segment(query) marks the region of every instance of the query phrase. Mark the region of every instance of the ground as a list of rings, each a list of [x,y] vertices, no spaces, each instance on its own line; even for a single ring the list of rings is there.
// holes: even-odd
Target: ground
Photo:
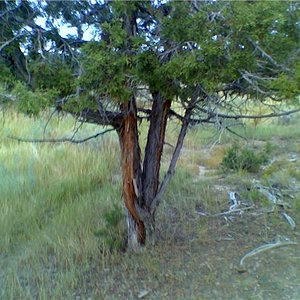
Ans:
[[[118,221],[121,204],[117,137],[113,135],[80,146],[68,145],[43,145],[19,144],[6,138],[12,134],[25,136],[41,134],[45,121],[38,119],[34,125],[26,118],[12,113],[2,125],[0,145],[1,178],[0,187],[2,196],[0,214],[0,299],[223,299],[300,299],[300,231],[300,137],[298,116],[293,117],[286,125],[277,120],[238,128],[238,133],[246,137],[247,142],[231,135],[215,136],[215,129],[201,127],[191,129],[185,143],[176,173],[159,208],[157,218],[157,244],[148,245],[139,253],[130,253],[122,248],[123,220]],[[222,168],[220,164],[227,150],[235,142],[242,148],[251,148],[258,153],[268,145],[268,160],[255,174],[240,170],[235,171]],[[298,243],[266,250],[247,258],[241,267],[240,261],[244,255],[264,244],[272,243],[278,238]],[[70,120],[62,122],[52,120],[46,133],[54,138],[73,126]],[[230,204],[228,195],[229,191],[238,193],[241,208],[247,208],[240,214],[221,214],[229,210]],[[169,159],[177,128],[176,124],[170,124],[164,155],[164,169]],[[272,204],[268,197],[257,189],[257,183],[276,195],[280,205]],[[283,211],[297,223],[294,229],[283,216]],[[79,132],[83,136],[96,128],[88,127]],[[198,214],[205,211],[206,215]]]

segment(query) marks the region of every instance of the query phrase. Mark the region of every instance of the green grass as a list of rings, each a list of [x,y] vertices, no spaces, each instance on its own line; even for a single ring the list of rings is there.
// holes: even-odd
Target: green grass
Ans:
[[[288,184],[292,182],[299,185],[300,145],[294,142],[299,138],[299,122],[285,125],[274,123],[263,123],[256,127],[237,128],[240,134],[244,132],[251,146],[262,147],[271,140],[275,162],[253,174],[241,172],[223,172],[219,166],[226,150],[237,138],[225,133],[214,147],[216,129],[201,127],[192,129],[188,134],[176,173],[158,210],[157,219],[157,230],[158,240],[155,246],[147,245],[145,249],[137,254],[119,251],[123,236],[124,220],[119,221],[119,208],[123,213],[122,204],[118,137],[112,133],[81,145],[63,144],[37,144],[19,143],[6,137],[10,135],[34,138],[41,138],[48,115],[35,120],[8,111],[0,127],[0,299],[135,299],[143,288],[150,292],[144,299],[253,299],[283,299],[286,295],[295,300],[299,294],[299,247],[270,252],[250,260],[248,273],[240,274],[235,269],[243,254],[280,234],[300,242],[298,230],[292,231],[277,212],[255,216],[247,214],[229,221],[221,217],[213,218],[201,217],[195,213],[195,207],[201,204],[207,212],[214,214],[228,209],[228,191],[237,191],[254,202],[258,209],[265,207],[265,202],[254,191],[247,191],[253,179],[259,179],[266,185],[275,183]],[[64,136],[72,136],[74,121],[69,118],[62,120],[53,117],[47,128],[45,137],[58,138]],[[292,208],[287,212],[300,224],[299,193],[293,199],[289,199]],[[102,130],[96,126],[84,125],[78,133],[79,139]],[[174,145],[178,124],[172,122],[168,127],[167,142]],[[163,160],[163,169],[166,169],[172,147],[166,144]],[[141,143],[145,143],[145,124],[141,128]],[[199,176],[199,165],[206,168],[205,176]],[[291,153],[299,158],[294,162],[289,161]],[[109,224],[115,224],[116,228],[109,232]]]

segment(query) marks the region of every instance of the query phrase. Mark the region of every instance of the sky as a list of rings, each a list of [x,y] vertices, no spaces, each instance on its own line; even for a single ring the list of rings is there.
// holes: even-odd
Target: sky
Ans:
[[[54,25],[58,25],[58,29],[61,36],[66,38],[69,35],[75,35],[77,34],[77,30],[76,27],[69,26],[60,21],[56,21]],[[84,30],[83,39],[87,41],[88,41],[93,39],[94,37],[93,30],[87,26],[83,26],[83,32]],[[36,23],[40,26],[44,28],[46,28],[46,18],[39,17],[36,19]]]

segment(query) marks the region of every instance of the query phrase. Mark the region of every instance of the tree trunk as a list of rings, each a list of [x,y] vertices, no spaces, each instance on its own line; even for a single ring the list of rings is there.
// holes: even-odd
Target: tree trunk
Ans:
[[[165,99],[158,93],[153,93],[153,102],[150,119],[150,125],[148,133],[147,142],[145,150],[145,155],[143,167],[142,181],[143,191],[143,198],[145,202],[145,205],[148,209],[150,213],[151,210],[151,205],[154,198],[158,190],[159,182],[159,176],[164,142],[165,138],[165,134],[168,116],[171,104],[171,101]]]
[[[150,214],[151,210],[148,205],[154,197],[158,187],[159,170],[162,148],[163,144],[159,145],[159,141],[164,139],[164,135],[165,129],[161,130],[162,119],[161,117],[163,104],[158,92],[154,98],[154,107],[157,107],[156,112],[152,113],[146,150],[143,177],[142,172],[141,158],[138,137],[137,114],[136,101],[134,97],[128,102],[121,105],[121,110],[124,115],[120,128],[118,129],[122,155],[123,191],[124,202],[127,209],[128,239],[128,247],[132,249],[136,250],[146,242],[146,233],[148,239],[153,237],[154,227],[154,213]],[[136,15],[133,10],[124,15],[124,28],[127,33],[128,37],[135,37],[137,30]],[[131,38],[128,38],[126,48],[130,49]],[[155,156],[154,161],[149,157],[153,155]],[[159,154],[154,154],[154,149]],[[146,184],[146,190],[142,187]],[[166,112],[166,119],[169,112]],[[164,123],[163,128],[166,128]]]
[[[128,238],[128,247],[136,251],[141,245],[145,244],[146,236],[146,232],[144,223],[140,215],[141,207],[141,166],[140,149],[138,139],[138,135],[137,120],[135,99],[133,97],[130,101],[121,105],[121,109],[124,115],[121,125],[118,131],[121,149],[122,168],[123,180],[123,195],[125,206],[127,210]]]

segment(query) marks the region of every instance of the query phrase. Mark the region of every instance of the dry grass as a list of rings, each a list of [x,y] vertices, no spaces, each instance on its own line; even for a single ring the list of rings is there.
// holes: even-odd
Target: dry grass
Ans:
[[[157,220],[158,241],[154,247],[149,245],[140,253],[111,251],[103,238],[94,233],[104,228],[104,214],[112,209],[114,204],[120,205],[120,173],[117,138],[113,135],[82,145],[41,145],[19,144],[5,137],[9,134],[24,136],[40,136],[45,120],[40,119],[33,123],[26,118],[12,113],[7,116],[0,129],[0,189],[1,193],[0,208],[0,298],[5,300],[14,299],[136,299],[141,290],[147,290],[146,299],[294,299],[299,299],[300,254],[299,247],[287,247],[261,254],[247,261],[247,272],[239,273],[237,269],[240,258],[247,252],[280,234],[300,242],[298,227],[293,232],[277,211],[256,216],[246,213],[231,219],[220,217],[201,217],[194,210],[200,205],[211,214],[227,210],[229,206],[227,192],[231,190],[244,191],[255,177],[266,184],[275,182],[285,184],[293,179],[299,185],[300,144],[291,141],[299,137],[298,124],[283,126],[276,124],[261,125],[254,129],[241,129],[251,141],[271,140],[277,146],[272,155],[279,161],[256,174],[216,172],[225,150],[234,138],[225,135],[223,143],[212,148],[204,142],[214,130],[199,128],[190,132],[175,176],[158,211]],[[60,123],[54,119],[49,126],[49,135],[56,137],[73,128],[73,122],[68,119]],[[286,199],[292,205],[288,213],[300,224],[300,199],[297,193],[294,199]],[[173,143],[177,126],[170,123],[167,141]],[[85,126],[79,134],[83,136],[99,130],[95,126]],[[164,156],[164,169],[169,158],[171,147],[167,146]],[[206,166],[209,177],[199,175],[199,166]],[[289,153],[294,153],[298,159],[293,163],[289,161]],[[142,141],[146,138],[142,127]],[[258,200],[256,210],[262,207]]]

